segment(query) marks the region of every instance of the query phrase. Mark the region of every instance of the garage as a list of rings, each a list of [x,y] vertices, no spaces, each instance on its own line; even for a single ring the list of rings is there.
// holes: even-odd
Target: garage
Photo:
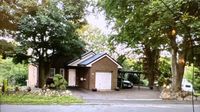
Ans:
[[[68,64],[67,69],[69,70],[68,79],[68,83],[70,86],[74,86],[76,84],[77,87],[83,88],[91,90],[104,91],[108,90],[108,91],[113,90],[118,87],[117,86],[118,69],[122,68],[115,60],[106,53],[101,53],[95,54],[94,52],[90,52],[83,55],[82,55],[80,59],[75,60]]]
[[[96,72],[95,83],[95,88],[98,90],[111,90],[112,78],[112,73],[110,72]]]

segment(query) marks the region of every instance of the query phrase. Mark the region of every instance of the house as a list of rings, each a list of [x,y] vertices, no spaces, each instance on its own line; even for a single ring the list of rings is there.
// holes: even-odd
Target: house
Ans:
[[[79,58],[77,59],[66,62],[62,65],[62,64],[59,65],[58,63],[51,66],[50,71],[49,77],[51,77],[56,74],[58,73],[63,75],[67,81],[68,82],[68,86],[74,87],[78,87],[91,90],[93,89],[102,90],[111,90],[116,88],[117,87],[117,83],[118,69],[122,68],[115,60],[106,53],[101,53],[97,54],[91,51],[84,54]],[[29,69],[28,86],[33,86],[37,85],[37,77],[38,71],[37,66],[29,65]],[[58,62],[61,63],[61,62],[62,61]]]

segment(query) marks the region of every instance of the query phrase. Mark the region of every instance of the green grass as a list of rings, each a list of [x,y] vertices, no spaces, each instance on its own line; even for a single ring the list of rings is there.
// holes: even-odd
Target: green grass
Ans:
[[[83,100],[76,98],[73,96],[41,96],[29,94],[24,94],[26,95],[20,94],[13,94],[11,95],[0,95],[0,100],[1,104],[68,104],[79,103],[83,103]]]

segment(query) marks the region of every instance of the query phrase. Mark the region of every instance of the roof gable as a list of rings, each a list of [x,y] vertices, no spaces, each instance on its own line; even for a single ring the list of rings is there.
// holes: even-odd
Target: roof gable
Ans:
[[[92,65],[93,64],[105,57],[107,57],[109,59],[119,67],[117,68],[122,68],[122,66],[120,65],[112,58],[106,53],[101,53],[97,54],[89,58],[84,61],[83,61],[77,65],[82,66],[91,67]]]
[[[79,58],[75,60],[68,64],[68,66],[78,66],[78,64],[85,60],[86,60],[91,57],[95,55],[96,54],[92,51],[88,52],[82,55],[81,58]]]

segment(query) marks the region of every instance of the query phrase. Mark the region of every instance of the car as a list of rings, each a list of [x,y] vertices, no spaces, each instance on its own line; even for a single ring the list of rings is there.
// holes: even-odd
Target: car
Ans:
[[[191,92],[195,90],[193,90],[193,85],[188,81],[186,80],[188,79],[183,79],[182,82],[182,90],[187,92]]]
[[[133,83],[127,80],[123,80],[125,81],[122,81],[122,84],[120,80],[118,83],[118,87],[125,88],[132,88],[133,87]]]

